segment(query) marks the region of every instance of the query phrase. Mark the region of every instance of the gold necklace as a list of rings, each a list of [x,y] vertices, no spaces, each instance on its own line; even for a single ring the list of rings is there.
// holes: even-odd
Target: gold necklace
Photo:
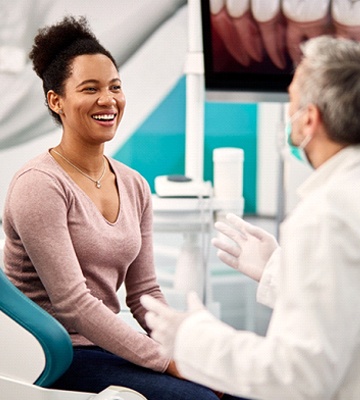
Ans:
[[[92,178],[71,162],[64,156],[60,153],[53,149],[52,150],[52,151],[63,159],[80,173],[84,176],[96,184],[96,188],[100,189],[101,187],[101,181],[103,178],[105,174],[106,166],[105,161],[105,157],[103,157],[103,170],[101,176],[97,180]]]

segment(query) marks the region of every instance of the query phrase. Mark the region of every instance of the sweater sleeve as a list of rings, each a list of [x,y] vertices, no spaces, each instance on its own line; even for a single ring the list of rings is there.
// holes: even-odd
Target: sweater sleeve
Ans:
[[[160,354],[159,345],[146,335],[136,331],[123,321],[100,300],[93,295],[87,286],[77,255],[74,249],[68,227],[67,213],[72,199],[66,194],[67,188],[55,178],[40,170],[33,169],[19,176],[11,186],[6,207],[6,223],[4,227],[12,237],[9,241],[10,245],[22,247],[33,265],[46,293],[49,298],[56,318],[66,327],[69,332],[77,332],[93,343],[136,364],[159,371],[164,371],[170,361]],[[6,262],[11,263],[12,259]]]

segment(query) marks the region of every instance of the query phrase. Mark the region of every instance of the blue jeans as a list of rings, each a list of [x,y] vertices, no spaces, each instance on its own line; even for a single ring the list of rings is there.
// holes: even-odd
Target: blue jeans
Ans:
[[[218,397],[210,389],[195,383],[184,380],[180,380],[165,373],[156,372],[149,369],[138,366],[98,347],[92,346],[80,346],[74,348],[74,354],[73,361],[69,368],[51,387],[57,389],[98,393],[111,385],[115,385],[128,387],[141,393],[149,400],[218,400]],[[225,395],[222,400],[241,400],[241,399]]]

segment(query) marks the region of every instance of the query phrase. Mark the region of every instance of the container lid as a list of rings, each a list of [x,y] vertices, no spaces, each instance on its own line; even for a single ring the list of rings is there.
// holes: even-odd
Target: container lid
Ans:
[[[244,153],[243,149],[239,148],[228,147],[224,147],[222,148],[217,148],[213,150],[213,161],[227,161],[225,162],[244,160]]]

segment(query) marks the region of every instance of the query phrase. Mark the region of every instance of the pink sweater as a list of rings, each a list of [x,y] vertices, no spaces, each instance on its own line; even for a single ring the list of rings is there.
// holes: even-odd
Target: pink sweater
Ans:
[[[47,152],[26,164],[15,176],[9,188],[5,208],[3,225],[6,236],[4,255],[5,271],[13,283],[30,298],[60,321],[69,332],[74,345],[97,345],[136,364],[163,372],[170,361],[159,354],[159,345],[146,335],[136,331],[116,315],[121,310],[116,290],[124,283],[126,287],[126,301],[133,315],[143,328],[147,330],[144,319],[145,309],[140,305],[139,297],[146,293],[165,301],[156,280],[153,258],[151,194],[147,182],[135,171],[115,160],[109,160],[116,177],[121,203],[119,215],[115,223],[108,222],[87,195],[83,192]]]

